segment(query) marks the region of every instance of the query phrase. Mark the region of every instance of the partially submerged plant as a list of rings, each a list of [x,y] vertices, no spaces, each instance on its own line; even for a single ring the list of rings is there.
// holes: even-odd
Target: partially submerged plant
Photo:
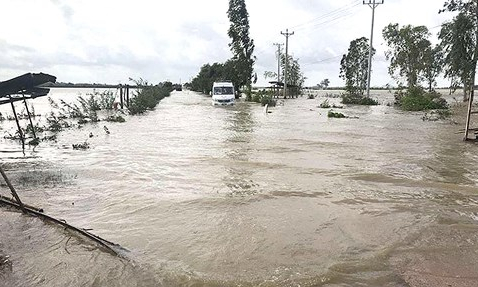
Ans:
[[[64,117],[56,115],[55,113],[51,112],[49,116],[45,119],[47,119],[47,123],[46,130],[52,132],[59,132],[66,128],[68,128],[71,126],[67,121],[66,122]]]
[[[84,141],[84,142],[76,144],[72,144],[73,149],[76,150],[85,150],[90,148],[89,143],[86,141]]]
[[[147,81],[141,80],[135,81],[136,85],[140,87],[134,95],[129,104],[128,109],[131,115],[142,114],[148,110],[153,110],[160,101],[165,97],[169,97],[172,90],[172,84],[169,82],[164,82],[157,85],[150,85]]]
[[[112,115],[108,117],[105,120],[109,122],[115,122],[122,123],[126,121],[121,115]]]
[[[357,94],[343,94],[342,97],[342,104],[361,105],[377,105],[379,104],[378,101],[377,101],[373,99],[372,98]]]
[[[327,109],[331,107],[329,103],[328,99],[324,100],[319,106],[321,108],[325,108]]]
[[[273,91],[267,91],[264,89],[257,92],[254,92],[252,95],[252,101],[257,103],[261,103],[262,106],[265,106],[266,104],[270,107],[272,107],[276,106],[276,100],[273,99]]]
[[[35,146],[39,145],[40,141],[40,140],[39,138],[35,138],[33,139],[28,142],[28,145]]]
[[[328,117],[331,118],[349,118],[343,114],[338,112],[333,112],[331,109],[328,113]]]
[[[405,91],[400,90],[395,93],[395,104],[403,110],[408,111],[420,111],[429,110],[444,109],[448,109],[448,105],[445,99],[442,98],[440,94],[434,91],[430,92],[425,92],[423,88],[419,87],[412,87]]]

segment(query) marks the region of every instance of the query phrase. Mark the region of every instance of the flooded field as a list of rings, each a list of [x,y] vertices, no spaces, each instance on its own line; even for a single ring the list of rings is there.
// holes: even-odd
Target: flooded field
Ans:
[[[34,149],[28,146],[24,155],[19,144],[2,138],[0,148],[3,165],[24,202],[44,208],[45,212],[123,246],[129,260],[117,258],[96,248],[93,244],[60,228],[4,207],[0,207],[0,286],[478,286],[478,156],[476,144],[462,142],[464,108],[457,108],[459,115],[450,120],[431,122],[422,120],[423,113],[402,112],[385,104],[393,102],[393,96],[385,91],[375,95],[382,105],[370,107],[347,106],[339,111],[352,118],[342,119],[327,119],[327,110],[317,106],[326,99],[324,91],[315,99],[301,98],[283,101],[268,113],[258,104],[240,102],[234,107],[212,107],[210,98],[191,92],[175,92],[159,104],[156,110],[142,116],[128,117],[126,123],[101,123],[61,132],[56,142],[44,142]],[[51,97],[73,97],[77,92],[54,90]],[[89,150],[72,150],[72,144],[86,141],[91,145]],[[49,107],[43,98],[35,110],[45,114]],[[3,122],[1,132],[11,132],[13,122]],[[9,196],[9,189],[2,183],[0,195]],[[339,98],[328,98],[331,103],[339,104]],[[105,124],[111,133],[104,133]]]

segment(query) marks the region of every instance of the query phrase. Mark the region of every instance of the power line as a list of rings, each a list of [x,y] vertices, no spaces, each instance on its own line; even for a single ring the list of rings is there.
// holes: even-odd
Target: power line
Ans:
[[[362,4],[357,2],[357,0],[353,0],[348,4],[324,14],[306,22],[292,26],[292,28],[303,27],[297,30],[305,30],[308,25],[312,24],[309,28],[315,29],[322,25],[324,25],[338,20],[345,17],[352,15],[355,7],[356,7]],[[269,51],[268,48],[263,48],[254,55],[258,56]],[[313,23],[320,20],[325,20],[318,23],[313,24]]]
[[[310,62],[308,63],[302,64],[302,66],[313,65],[329,62],[333,62],[330,60],[335,60],[335,59],[343,57],[342,55],[337,55],[339,56],[336,56],[324,59],[319,60],[314,62]]]
[[[352,8],[354,8],[360,5],[360,3],[358,3],[352,4],[357,1],[352,1],[352,2],[344,6],[332,11],[317,17],[313,19],[298,25],[292,27],[292,28],[296,28],[296,30],[306,29],[304,28],[298,28],[301,27],[306,26],[317,21],[323,20],[329,18],[340,16],[348,13],[354,9]]]

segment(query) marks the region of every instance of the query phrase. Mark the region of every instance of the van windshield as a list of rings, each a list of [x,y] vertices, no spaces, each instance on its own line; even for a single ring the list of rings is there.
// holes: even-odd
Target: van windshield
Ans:
[[[214,94],[217,95],[229,95],[233,94],[233,87],[214,87]]]

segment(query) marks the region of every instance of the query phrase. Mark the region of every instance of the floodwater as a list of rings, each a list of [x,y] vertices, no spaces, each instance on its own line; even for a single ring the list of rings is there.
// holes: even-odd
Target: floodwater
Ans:
[[[2,140],[4,166],[24,202],[44,208],[46,213],[119,244],[126,249],[125,259],[115,257],[99,249],[92,243],[61,228],[4,207],[0,208],[0,286],[478,286],[478,156],[476,144],[462,142],[463,117],[457,116],[450,120],[431,122],[422,120],[423,113],[402,112],[386,105],[393,97],[386,92],[376,95],[382,105],[372,107],[348,106],[338,111],[352,117],[345,119],[327,119],[328,110],[316,107],[326,99],[323,91],[317,99],[302,98],[287,100],[267,113],[260,105],[240,102],[235,107],[213,107],[208,97],[188,91],[175,92],[159,104],[157,109],[142,116],[128,117],[126,123],[101,123],[61,132],[56,142],[43,142],[35,149],[28,147],[23,156],[18,143]],[[89,150],[72,150],[72,144],[86,141],[91,145]],[[52,97],[76,93],[53,90]],[[9,196],[8,188],[2,184],[0,194]],[[340,102],[338,98],[328,98],[331,104]],[[104,133],[105,124],[111,134]],[[463,108],[457,108],[463,116]]]

